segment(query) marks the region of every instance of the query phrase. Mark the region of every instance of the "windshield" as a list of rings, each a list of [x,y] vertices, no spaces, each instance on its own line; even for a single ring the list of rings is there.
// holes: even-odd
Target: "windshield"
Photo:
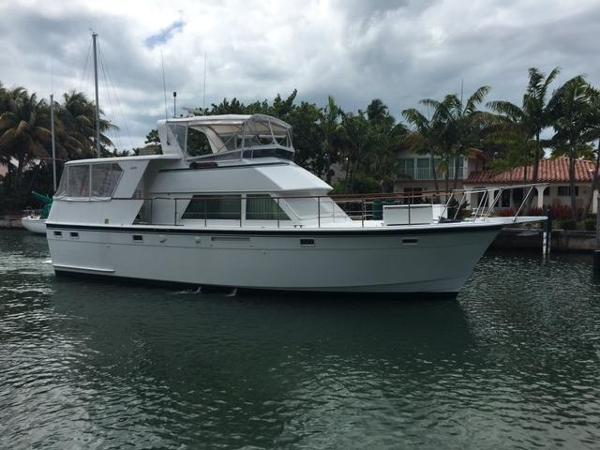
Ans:
[[[206,123],[190,124],[170,124],[171,131],[176,138],[177,142],[188,158],[202,158],[211,153],[216,154],[234,152],[239,156],[242,149],[270,148],[277,148],[292,153],[294,152],[291,136],[291,126],[268,116],[256,115],[243,122]]]

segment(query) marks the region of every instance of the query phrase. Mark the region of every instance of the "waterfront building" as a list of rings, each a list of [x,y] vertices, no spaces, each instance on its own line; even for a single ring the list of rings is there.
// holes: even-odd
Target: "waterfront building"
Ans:
[[[501,172],[493,171],[487,168],[487,158],[483,152],[473,149],[468,156],[460,158],[456,178],[454,173],[456,164],[450,163],[449,174],[449,189],[485,189],[488,193],[487,198],[490,202],[501,188],[509,186],[523,184],[525,180],[525,167],[519,167]],[[531,205],[538,208],[562,206],[570,206],[569,161],[564,157],[540,160],[538,177],[536,183],[548,184],[545,186],[537,186],[532,193]],[[434,191],[435,187],[430,155],[420,155],[406,152],[401,155],[399,177],[395,184],[395,191],[405,193],[418,193]],[[591,203],[590,212],[596,213],[598,190],[592,192],[591,187],[595,166],[593,161],[580,159],[575,162],[575,191],[577,208],[586,208]],[[505,190],[496,207],[505,209],[519,207],[526,193],[519,189]],[[440,191],[446,191],[445,171],[437,170],[438,187]],[[527,167],[527,182],[531,183],[533,172],[533,164]],[[471,195],[470,204],[477,203],[483,193]],[[436,159],[436,168],[440,160]]]
[[[538,177],[536,183],[544,183],[548,186],[537,186],[532,193],[533,199],[531,205],[538,208],[564,206],[571,207],[570,193],[569,164],[568,158],[561,157],[557,158],[540,160]],[[502,187],[524,183],[525,167],[520,167],[498,173],[490,170],[474,171],[470,173],[463,183],[465,188],[477,188],[481,187],[487,189],[490,194],[494,194]],[[595,162],[588,160],[575,160],[575,187],[576,205],[578,209],[590,206],[590,212],[596,213],[598,190],[592,191],[592,181],[594,176]],[[502,195],[498,207],[503,208],[515,208],[520,204],[519,197],[522,201],[523,192],[515,189],[512,194]],[[533,173],[533,166],[528,166],[527,172],[530,181]]]

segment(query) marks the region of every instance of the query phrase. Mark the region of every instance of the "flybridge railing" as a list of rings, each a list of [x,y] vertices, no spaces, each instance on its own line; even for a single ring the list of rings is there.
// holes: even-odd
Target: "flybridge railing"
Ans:
[[[515,213],[513,222],[516,222],[519,215],[528,204],[529,200],[533,198],[535,190],[539,187],[544,188],[549,185],[546,183],[537,183],[533,184],[528,184],[499,186],[492,188],[483,188],[473,189],[453,190],[446,204],[444,211],[447,211],[450,205],[456,206],[453,219],[456,219],[463,205],[469,202],[474,193],[479,196],[474,210],[471,203],[471,215],[470,220],[485,220],[491,216],[495,211],[497,206],[505,192],[510,192],[514,190],[521,190],[522,194],[522,198]]]
[[[161,196],[135,198],[144,202],[135,223],[157,225],[182,225],[184,220],[193,219],[202,221],[206,227],[210,221],[228,221],[222,225],[263,225],[269,224],[278,227],[299,227],[316,224],[319,228],[326,223],[340,223],[347,222],[349,218],[355,221],[360,221],[363,228],[368,221],[383,219],[383,205],[406,205],[410,212],[411,206],[432,203],[442,204],[451,195],[446,193],[420,192],[422,193],[370,194],[314,195],[296,195],[270,196],[277,208],[266,212],[273,217],[268,219],[249,218],[247,208],[242,208],[242,202],[249,202],[250,196],[243,197],[239,194],[213,195],[196,194],[185,197]],[[211,200],[221,206],[225,203],[236,204],[235,211],[213,211],[215,205],[208,206]],[[297,201],[299,200],[313,200],[314,204],[290,205],[289,211],[294,218],[290,218],[286,211],[286,201]],[[201,208],[190,213],[187,209],[190,202],[200,200]],[[298,216],[294,210],[294,205],[304,211]],[[262,194],[266,200],[268,194]]]
[[[316,226],[320,228],[325,224],[331,225],[348,222],[348,218],[361,223],[361,227],[377,225],[372,222],[383,220],[384,207],[392,205],[404,206],[407,210],[410,225],[411,209],[417,205],[438,204],[439,217],[433,217],[433,221],[484,221],[493,215],[504,192],[508,190],[522,189],[523,195],[514,219],[524,210],[536,187],[548,185],[534,184],[496,187],[491,189],[470,189],[447,192],[426,191],[417,193],[374,194],[304,195],[269,196],[268,194],[251,194],[203,195],[197,194],[184,197],[160,196],[136,199],[145,201],[135,223],[141,224],[181,226],[186,220],[199,220],[204,226],[219,224],[227,226],[256,226],[288,227]],[[266,201],[272,200],[274,204],[258,212],[252,212],[256,217],[249,217],[247,206],[253,195],[262,195],[261,200]],[[201,208],[195,207],[190,213],[189,206],[191,201],[198,201]],[[314,204],[307,203],[293,205],[295,200],[312,200]],[[303,210],[303,214],[297,216],[294,206]]]

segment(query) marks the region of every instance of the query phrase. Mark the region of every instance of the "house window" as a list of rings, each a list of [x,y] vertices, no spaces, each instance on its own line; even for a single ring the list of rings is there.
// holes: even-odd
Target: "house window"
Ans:
[[[416,179],[421,180],[425,180],[432,179],[432,175],[431,168],[430,159],[426,158],[417,158],[417,168]]]
[[[449,162],[449,177],[450,179],[454,179],[455,177],[456,161],[453,157]],[[458,159],[458,175],[457,179],[463,179],[464,160],[465,159],[461,157],[459,158]]]
[[[570,190],[570,186],[558,186],[557,191],[558,196],[565,197],[569,197],[571,192]],[[579,187],[575,185],[575,196],[579,196]]]
[[[239,221],[241,217],[241,195],[227,195],[223,196],[213,195],[194,195],[184,213],[181,219],[206,219],[237,220]]]
[[[499,201],[499,206],[502,207],[506,208],[510,207],[510,204],[511,190],[503,190]]]
[[[289,218],[272,197],[265,194],[253,195],[255,194],[248,194],[246,198],[246,220],[289,220]]]
[[[414,176],[414,168],[415,160],[413,159],[403,158],[399,160],[399,174],[406,177],[413,178]]]

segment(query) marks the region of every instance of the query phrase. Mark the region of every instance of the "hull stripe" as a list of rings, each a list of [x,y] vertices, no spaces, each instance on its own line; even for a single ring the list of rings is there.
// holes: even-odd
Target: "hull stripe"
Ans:
[[[157,228],[141,226],[105,226],[74,224],[47,223],[46,228],[51,229],[74,229],[84,231],[103,231],[133,233],[184,234],[205,235],[264,236],[314,236],[335,237],[358,236],[383,236],[437,234],[470,233],[479,232],[498,231],[503,228],[505,224],[468,225],[459,227],[438,227],[415,229],[395,229],[383,228],[371,229],[367,228],[355,229],[314,229],[310,230],[306,229],[242,229],[193,229],[180,227],[166,228]]]

